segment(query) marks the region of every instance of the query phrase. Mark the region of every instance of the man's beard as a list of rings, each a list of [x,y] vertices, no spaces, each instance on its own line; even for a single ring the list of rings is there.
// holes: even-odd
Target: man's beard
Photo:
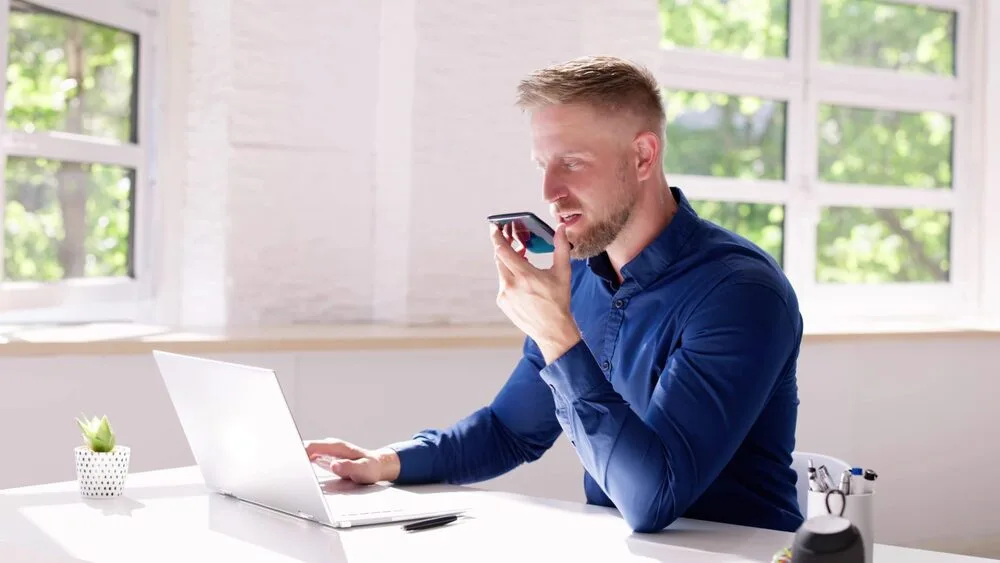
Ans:
[[[629,220],[636,201],[636,190],[629,184],[626,171],[627,161],[623,158],[619,163],[616,173],[617,185],[609,188],[616,190],[616,197],[608,214],[581,233],[576,234],[571,241],[573,247],[570,254],[573,259],[587,259],[604,252],[609,245],[614,242]]]

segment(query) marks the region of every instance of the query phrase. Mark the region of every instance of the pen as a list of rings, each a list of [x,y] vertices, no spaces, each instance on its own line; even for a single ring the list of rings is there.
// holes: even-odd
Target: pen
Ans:
[[[866,469],[863,476],[864,482],[864,493],[869,494],[874,493],[875,480],[877,479],[877,473],[870,469]]]
[[[401,527],[406,531],[412,531],[423,530],[443,526],[457,520],[459,516],[455,515],[448,516],[438,517],[412,522],[404,525]]]
[[[852,493],[856,494],[860,494],[864,492],[863,475],[863,471],[861,467],[853,467],[850,469],[851,477],[850,476],[851,481],[850,485]]]
[[[808,479],[810,491],[815,492],[824,492],[821,483],[817,480],[816,475],[814,471],[810,471]]]
[[[850,470],[848,469],[843,472],[839,488],[842,493],[846,495],[851,495],[851,478],[852,474]]]
[[[817,470],[817,476],[822,486],[822,491],[825,492],[836,487],[825,465],[821,465]]]
[[[823,492],[821,484],[817,479],[816,470],[812,459],[810,458],[808,461],[808,475],[809,487],[811,491],[816,492]]]

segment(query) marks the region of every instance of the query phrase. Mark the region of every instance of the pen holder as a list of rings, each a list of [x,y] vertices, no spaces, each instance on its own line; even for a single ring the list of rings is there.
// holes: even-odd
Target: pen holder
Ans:
[[[850,494],[845,496],[835,495],[829,495],[829,512],[827,508],[827,493],[822,492],[808,491],[806,519],[826,514],[840,515],[850,521],[858,530],[862,539],[864,549],[865,563],[873,563],[873,547],[875,542],[874,493],[866,493]]]

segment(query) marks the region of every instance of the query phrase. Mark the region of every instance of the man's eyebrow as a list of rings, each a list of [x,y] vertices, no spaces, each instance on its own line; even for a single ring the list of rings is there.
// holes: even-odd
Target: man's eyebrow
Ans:
[[[563,160],[571,158],[589,158],[593,156],[593,152],[581,150],[579,151],[569,151],[553,155],[553,160]],[[540,158],[536,155],[532,154],[531,159],[532,161],[541,166],[543,164]]]

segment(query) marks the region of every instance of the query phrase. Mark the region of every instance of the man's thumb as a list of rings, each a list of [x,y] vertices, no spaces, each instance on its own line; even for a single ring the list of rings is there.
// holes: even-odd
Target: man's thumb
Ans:
[[[570,253],[571,245],[565,231],[565,225],[561,223],[555,228],[553,263],[553,267],[562,271],[567,274],[570,269]]]
[[[342,478],[351,478],[363,468],[363,460],[336,459],[330,463],[330,471]]]

